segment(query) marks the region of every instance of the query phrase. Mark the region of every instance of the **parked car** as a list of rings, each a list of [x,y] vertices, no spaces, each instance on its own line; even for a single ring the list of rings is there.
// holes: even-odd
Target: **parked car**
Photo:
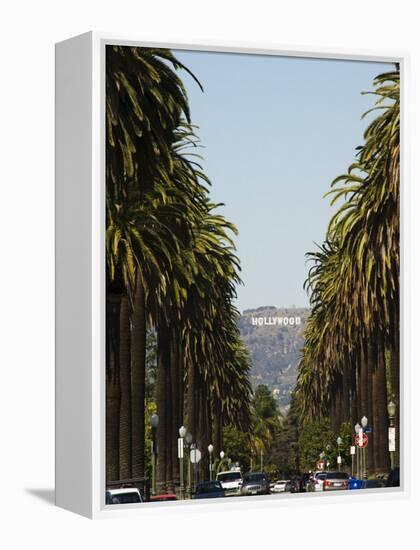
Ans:
[[[291,478],[291,487],[290,492],[293,493],[297,493],[304,492],[304,484],[302,476],[297,475]]]
[[[194,495],[194,499],[201,499],[214,498],[225,497],[225,491],[222,486],[221,482],[216,480],[209,481],[203,482],[198,484]]]
[[[311,477],[314,475],[310,472],[306,473],[305,472],[302,476],[302,488],[303,492],[306,492],[308,490],[308,486],[311,480]]]
[[[106,505],[119,504],[126,504],[139,503],[143,502],[142,496],[137,488],[127,487],[126,488],[112,489],[106,489]]]
[[[165,494],[152,495],[150,498],[150,502],[158,502],[173,501],[177,500],[177,498],[176,494],[172,493],[163,493]]]
[[[273,493],[279,493],[290,492],[291,488],[291,481],[289,480],[279,480],[274,483],[275,484],[270,484],[270,491]]]
[[[378,479],[372,479],[362,480],[352,477],[349,480],[348,487],[350,490],[365,489],[370,489],[381,488],[385,487],[385,481]]]
[[[357,490],[362,488],[363,480],[359,479],[355,477],[351,477],[349,478],[348,489],[351,490]]]
[[[326,472],[326,473],[323,485],[323,491],[347,490],[349,483],[349,475],[345,472],[340,472],[334,471],[336,472]]]
[[[242,476],[240,471],[225,471],[217,474],[217,479],[221,484],[225,492],[225,496],[239,495],[241,494]]]
[[[386,487],[399,487],[400,485],[400,471],[399,467],[395,467],[390,473],[387,479],[386,483]]]
[[[367,480],[363,480],[361,489],[371,489],[384,488],[385,486],[385,482],[379,479],[369,479]]]
[[[319,492],[324,490],[324,482],[326,478],[326,472],[322,471],[323,472],[318,472],[314,473],[312,477],[310,479],[307,485],[307,491],[310,492]]]
[[[251,472],[244,475],[241,488],[241,495],[253,495],[270,494],[270,482],[268,478],[265,473],[259,472]]]

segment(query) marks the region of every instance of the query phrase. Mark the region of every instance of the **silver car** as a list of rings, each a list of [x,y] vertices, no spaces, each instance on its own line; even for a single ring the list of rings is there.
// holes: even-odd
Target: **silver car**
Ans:
[[[344,472],[339,472],[326,472],[323,484],[323,490],[326,491],[347,490],[349,487],[349,475]]]
[[[270,482],[268,478],[265,473],[259,472],[252,472],[244,475],[241,489],[241,495],[253,495],[270,494]]]

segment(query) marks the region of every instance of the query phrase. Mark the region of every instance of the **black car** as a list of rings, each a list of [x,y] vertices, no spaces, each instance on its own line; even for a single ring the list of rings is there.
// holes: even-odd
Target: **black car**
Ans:
[[[290,492],[293,493],[299,493],[304,492],[304,484],[302,476],[296,475],[292,477],[291,482],[291,487]]]
[[[241,489],[241,495],[255,495],[270,494],[270,481],[266,474],[262,472],[251,472],[244,475],[242,484]]]
[[[196,490],[194,496],[195,499],[203,499],[214,498],[225,497],[225,492],[220,482],[216,480],[212,481],[208,481],[197,484]]]
[[[383,481],[378,479],[370,479],[366,480],[363,480],[362,483],[361,488],[364,489],[368,489],[383,488],[385,485]]]
[[[392,470],[388,476],[386,483],[386,487],[399,487],[400,485],[400,471],[399,467],[397,467]]]
[[[312,479],[313,475],[312,473],[305,473],[303,474],[302,475],[302,492],[307,492],[308,490],[308,486]]]

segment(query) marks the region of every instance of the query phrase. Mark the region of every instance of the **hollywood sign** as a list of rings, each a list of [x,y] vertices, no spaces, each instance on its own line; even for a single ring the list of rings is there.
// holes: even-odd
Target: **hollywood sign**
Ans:
[[[253,326],[292,326],[301,324],[301,317],[251,317],[251,322]]]

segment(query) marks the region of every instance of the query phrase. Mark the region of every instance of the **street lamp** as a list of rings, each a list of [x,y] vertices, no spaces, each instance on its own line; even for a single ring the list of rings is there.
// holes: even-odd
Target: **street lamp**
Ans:
[[[341,453],[340,449],[342,444],[342,439],[339,435],[336,441],[338,449],[338,455],[337,460],[338,470],[341,471]]]
[[[223,460],[225,455],[224,451],[222,450],[219,455],[221,460]]]
[[[395,426],[396,404],[391,400],[387,406],[388,413],[389,419],[388,440],[388,444],[390,456],[391,471],[394,469],[394,464],[395,442]]]
[[[212,462],[212,455],[214,450],[214,446],[211,444],[208,445],[209,459],[209,466],[210,480],[212,480],[212,469],[213,471]]]
[[[159,422],[159,416],[155,413],[150,416],[150,423],[152,438],[152,444],[151,448],[152,454],[152,494],[156,496],[156,460],[158,452],[157,448],[156,439],[156,434]]]
[[[388,404],[387,408],[390,421],[392,421],[395,419],[396,409],[396,404],[391,400]]]
[[[361,420],[361,424],[363,428],[366,428],[368,424],[368,418],[365,416],[363,416]]]
[[[179,429],[178,450],[179,465],[180,477],[180,486],[181,498],[184,499],[184,468],[183,464],[184,452],[184,439],[186,436],[187,432],[186,428],[182,425]]]

